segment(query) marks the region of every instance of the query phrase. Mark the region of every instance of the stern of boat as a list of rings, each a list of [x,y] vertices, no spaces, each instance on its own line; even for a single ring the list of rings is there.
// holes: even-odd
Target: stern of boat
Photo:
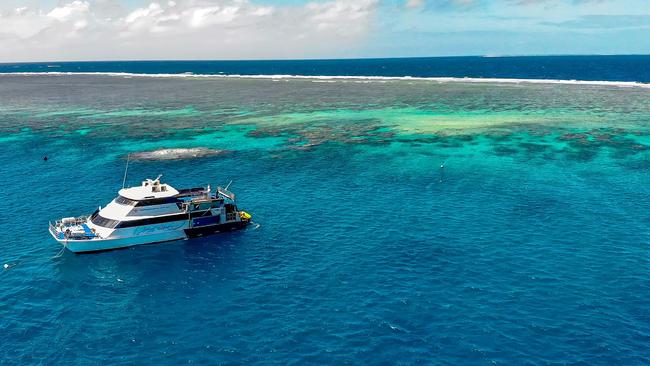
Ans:
[[[88,221],[88,216],[82,216],[80,217],[71,217],[49,222],[49,231],[53,238],[59,242],[64,244],[70,241],[87,241],[99,238],[99,235],[87,225]]]

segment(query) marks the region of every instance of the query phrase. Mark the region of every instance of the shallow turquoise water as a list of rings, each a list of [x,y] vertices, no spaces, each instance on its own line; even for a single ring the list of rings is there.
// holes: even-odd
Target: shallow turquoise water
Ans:
[[[3,76],[0,87],[0,158],[5,196],[0,202],[0,231],[7,234],[0,260],[15,265],[0,273],[0,350],[3,364],[187,363],[264,364],[646,364],[650,362],[649,263],[650,90],[586,86],[436,84],[424,82],[357,83],[314,83],[307,80],[194,80],[121,78],[93,76],[43,77]],[[204,147],[229,151],[223,155],[189,160],[134,161],[129,168],[130,184],[163,172],[166,181],[179,188],[203,183],[226,184],[231,178],[242,208],[252,213],[260,228],[194,240],[88,255],[65,254],[52,260],[60,249],[47,232],[47,220],[90,212],[112,199],[120,187],[126,153],[176,148]]]

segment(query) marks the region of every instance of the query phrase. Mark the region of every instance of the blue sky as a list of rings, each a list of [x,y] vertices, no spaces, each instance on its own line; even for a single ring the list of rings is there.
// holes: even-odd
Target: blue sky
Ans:
[[[650,1],[645,0],[272,0],[4,0],[0,4],[0,62],[62,60],[167,59],[254,59],[482,55],[599,54],[650,54]]]

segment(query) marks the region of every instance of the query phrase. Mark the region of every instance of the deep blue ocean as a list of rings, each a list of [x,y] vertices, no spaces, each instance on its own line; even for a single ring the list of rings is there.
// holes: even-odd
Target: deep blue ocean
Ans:
[[[200,62],[127,62],[0,65],[0,72],[29,72],[0,76],[0,232],[4,234],[0,273],[0,365],[179,365],[649,365],[650,356],[650,87],[636,86],[406,80],[143,77],[135,75],[69,74],[32,74],[36,72],[78,72],[335,75],[492,77],[650,82],[650,56],[603,57],[393,59],[387,60]],[[176,148],[216,151],[215,155],[177,159],[133,159],[129,165],[128,186],[164,173],[162,180],[177,188],[231,183],[241,208],[251,213],[259,227],[202,238],[85,255],[64,252],[48,233],[48,220],[91,213],[114,198],[120,188],[128,153],[155,153]]]
[[[602,81],[634,81],[646,83],[650,82],[650,55],[632,55],[628,56],[529,56],[507,57],[452,57],[361,59],[333,60],[274,60],[252,61],[118,61],[96,62],[59,62],[0,64],[0,73],[15,72],[98,72],[150,74],[178,74],[183,73],[241,75],[300,75],[325,76],[452,77],[543,79]]]

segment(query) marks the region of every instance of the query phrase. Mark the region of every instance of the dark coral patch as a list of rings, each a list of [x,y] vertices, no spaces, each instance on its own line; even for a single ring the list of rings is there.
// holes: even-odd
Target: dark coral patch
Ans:
[[[592,159],[602,151],[607,151],[614,159],[624,159],[647,150],[647,146],[637,141],[634,137],[644,135],[638,131],[628,131],[623,128],[598,128],[587,131],[565,133],[558,137],[557,140],[567,142],[568,146],[563,151],[566,155],[568,159],[583,161],[587,161]]]
[[[579,140],[586,140],[588,137],[588,135],[583,133],[566,133],[557,138],[559,139],[558,140],[564,141]]]
[[[509,156],[518,154],[521,151],[513,147],[504,145],[495,145],[493,149],[495,154],[501,156]]]
[[[356,121],[352,122],[344,121],[332,121],[312,123],[292,124],[283,126],[263,127],[259,127],[255,130],[248,133],[247,137],[287,137],[286,143],[286,147],[291,150],[309,150],[317,146],[328,143],[361,144],[372,145],[385,144],[390,143],[395,134],[384,126],[380,125],[372,120],[367,121]]]

